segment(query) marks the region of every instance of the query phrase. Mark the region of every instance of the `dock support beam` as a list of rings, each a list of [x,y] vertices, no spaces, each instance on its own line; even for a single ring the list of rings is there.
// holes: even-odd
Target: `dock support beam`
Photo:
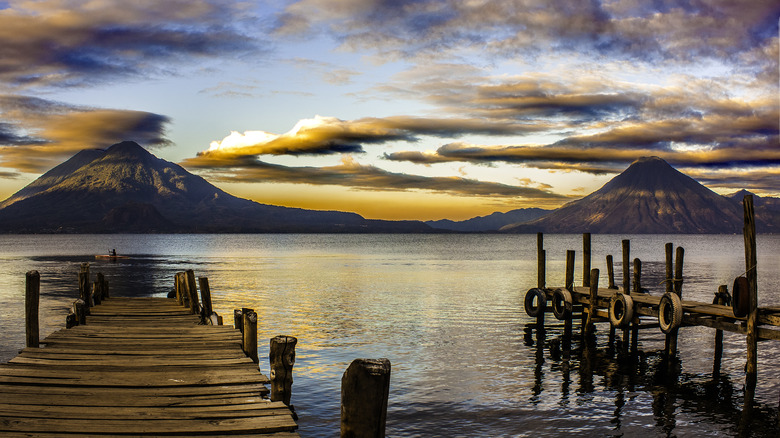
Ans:
[[[717,328],[715,336],[714,354],[713,371],[713,375],[714,379],[718,379],[720,373],[722,360],[723,346],[723,330]],[[720,285],[713,304],[724,305],[725,303],[725,298],[728,294],[728,285]]]
[[[622,240],[622,289],[624,294],[631,295],[630,259],[630,240]],[[623,339],[622,348],[623,352],[627,352],[630,340],[630,331],[629,327],[623,328]]]
[[[583,287],[590,287],[591,265],[591,233],[583,233]]]
[[[295,360],[295,349],[297,342],[297,338],[290,336],[277,336],[270,339],[270,350],[269,354],[270,366],[270,378],[272,386],[270,396],[271,401],[281,401],[289,406],[291,398],[291,387],[293,383],[293,377],[292,373]]]
[[[39,308],[40,286],[40,275],[38,271],[33,270],[26,273],[25,300],[25,313],[26,347],[39,348]]]
[[[597,307],[599,271],[598,269],[592,269],[589,274],[589,289],[590,287],[589,303],[587,319],[585,326],[585,332],[586,338],[595,334],[595,320]]]
[[[746,275],[749,286],[749,312],[747,320],[747,353],[746,376],[746,405],[747,401],[748,392],[753,393],[755,389],[757,377],[757,343],[758,339],[757,332],[758,321],[757,296],[757,258],[756,235],[754,211],[753,199],[753,195],[745,195],[743,199],[744,221],[744,227],[743,231],[745,246]]]
[[[340,437],[345,438],[385,438],[385,430],[391,368],[390,360],[384,359],[357,359],[352,362],[343,375],[341,390],[341,408]]]

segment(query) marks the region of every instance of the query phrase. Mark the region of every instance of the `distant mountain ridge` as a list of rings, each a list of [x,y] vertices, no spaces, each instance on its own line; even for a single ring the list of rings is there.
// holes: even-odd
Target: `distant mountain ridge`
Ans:
[[[637,160],[627,169],[598,190],[583,198],[571,202],[543,217],[530,221],[506,226],[500,231],[514,233],[546,232],[551,233],[591,233],[652,234],[741,233],[743,224],[742,197],[737,194],[738,200],[720,195],[680,172],[658,157],[644,157]],[[777,204],[770,197],[764,202],[755,202],[757,232],[770,233],[780,232],[780,215],[770,207]]]
[[[538,208],[525,208],[521,209],[517,209],[506,212],[495,212],[489,215],[476,217],[467,220],[459,221],[454,221],[446,219],[431,221],[424,222],[433,228],[461,232],[483,232],[496,231],[505,226],[517,223],[530,221],[546,215],[552,211]]]
[[[354,213],[308,210],[267,205],[233,196],[173,163],[158,158],[136,143],[128,141],[116,144],[105,150],[84,150],[47,172],[0,204],[0,233],[23,233],[70,232],[78,233],[153,232],[430,232],[431,228],[419,221],[392,221],[368,220]]]

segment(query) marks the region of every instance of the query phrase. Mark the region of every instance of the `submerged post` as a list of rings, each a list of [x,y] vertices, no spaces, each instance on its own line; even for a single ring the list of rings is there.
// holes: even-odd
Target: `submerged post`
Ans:
[[[26,347],[39,348],[39,308],[40,286],[40,275],[38,271],[33,270],[26,273],[25,296],[25,313]]]
[[[281,401],[290,406],[291,394],[291,387],[293,383],[293,378],[292,373],[295,360],[295,349],[297,342],[297,338],[290,336],[277,336],[270,339],[270,350],[269,354],[270,366],[270,378],[272,386],[270,397],[271,401]]]
[[[341,390],[341,411],[340,434],[341,438],[381,438],[385,436],[385,430],[391,368],[390,361],[385,358],[380,359],[357,359],[352,362],[343,375]]]
[[[583,287],[590,287],[591,263],[591,233],[583,233],[583,278],[582,282]]]
[[[751,195],[745,195],[743,199],[744,221],[743,235],[745,244],[746,277],[749,285],[749,311],[747,319],[747,345],[746,386],[754,388],[756,383],[757,371],[757,325],[758,312],[757,305],[757,255],[755,222],[753,196]]]
[[[243,349],[247,356],[251,358],[256,364],[259,364],[257,337],[257,315],[253,309],[242,309],[243,325]]]

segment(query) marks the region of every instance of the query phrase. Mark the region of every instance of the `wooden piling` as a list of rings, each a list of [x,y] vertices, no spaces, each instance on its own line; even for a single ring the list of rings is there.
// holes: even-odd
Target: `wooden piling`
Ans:
[[[544,289],[546,285],[546,253],[544,249],[543,240],[543,233],[537,233],[537,258],[538,262],[537,277],[537,288]]]
[[[86,325],[86,319],[88,308],[85,302],[81,299],[76,299],[73,304],[73,309],[77,325]]]
[[[583,287],[590,287],[591,263],[591,233],[583,233],[583,278],[582,282]]]
[[[743,199],[744,223],[743,234],[745,245],[746,276],[749,287],[749,313],[747,319],[747,353],[746,376],[747,386],[755,387],[757,372],[757,344],[758,338],[757,334],[758,322],[757,293],[757,255],[755,222],[753,196],[751,195],[745,195]]]
[[[613,260],[613,255],[607,255],[606,258],[607,267],[608,275],[608,289],[617,289],[617,286],[615,284],[615,280]]]
[[[209,319],[213,311],[210,290],[208,279],[207,277],[199,277],[198,279],[201,295],[201,302],[205,319]]]
[[[196,314],[200,313],[200,308],[198,300],[197,289],[194,272],[192,269],[186,271],[186,281],[187,295],[189,299],[189,307],[192,313]]]
[[[667,254],[667,265],[666,269],[667,277],[667,290],[676,294],[682,298],[683,270],[684,249],[681,247],[677,247],[676,251],[674,269],[674,278],[670,280],[669,277],[671,270],[671,260],[670,256],[671,252],[671,247],[668,243],[666,248]],[[675,328],[666,337],[666,353],[667,357],[672,357],[677,354],[678,336],[679,328]]]
[[[717,379],[720,373],[723,349],[723,329],[716,329],[714,351],[713,376]],[[724,305],[725,303],[724,297],[728,294],[728,285],[720,285],[713,304]]]
[[[675,263],[674,292],[679,296],[682,297],[683,274],[683,270],[684,248],[678,246],[676,250]]]
[[[674,290],[673,287],[673,243],[666,243],[665,246],[666,263],[665,264],[666,271],[665,272],[665,292],[671,292]]]
[[[90,280],[89,263],[82,263],[80,268],[79,277],[79,298],[84,301],[87,314],[89,314],[89,308],[92,304],[92,300],[90,287],[91,285]]]
[[[566,254],[565,277],[565,288],[571,292],[574,286],[575,251],[569,249]],[[564,320],[564,347],[569,347],[572,333],[573,317],[570,317]]]
[[[183,284],[182,278],[183,272],[177,272],[174,276],[174,287],[177,301],[179,305],[184,305],[183,288],[182,284]]]
[[[243,316],[242,309],[234,309],[234,328],[242,333],[243,333]]]
[[[641,281],[641,275],[642,263],[639,258],[635,258],[633,264],[633,279],[632,294],[642,294]],[[636,353],[638,349],[639,314],[635,311],[633,319],[631,322],[631,349],[632,353]]]
[[[340,434],[341,438],[381,438],[385,436],[385,429],[391,368],[390,360],[384,359],[357,359],[352,362],[343,375],[341,390],[341,411]]]
[[[243,349],[247,356],[251,358],[256,364],[259,364],[257,336],[257,314],[251,309],[242,309],[243,327]]]
[[[25,296],[25,313],[26,347],[39,348],[39,312],[40,290],[40,275],[38,271],[33,270],[26,273]]]
[[[270,397],[271,401],[281,401],[290,406],[291,394],[291,388],[293,381],[292,373],[295,360],[295,349],[297,342],[297,338],[290,336],[277,336],[270,339],[270,350],[269,354],[270,368],[270,378],[272,386]]]
[[[630,240],[622,240],[622,287],[623,293],[630,295],[631,291],[630,266]],[[627,352],[630,339],[630,327],[623,328],[623,350]]]
[[[599,270],[594,268],[589,272],[589,285],[590,291],[587,321],[585,325],[585,334],[588,335],[593,334],[595,330],[595,319],[596,315],[598,294]]]

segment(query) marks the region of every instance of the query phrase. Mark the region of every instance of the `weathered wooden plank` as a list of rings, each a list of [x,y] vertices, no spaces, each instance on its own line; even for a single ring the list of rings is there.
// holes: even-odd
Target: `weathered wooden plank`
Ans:
[[[101,419],[100,421],[76,419],[0,417],[0,431],[16,431],[34,433],[85,433],[89,434],[118,433],[129,435],[167,435],[171,434],[182,435],[210,435],[233,431],[242,433],[294,431],[297,426],[290,415],[278,415],[249,418],[203,419],[169,420],[147,419],[143,421],[133,420],[115,420]]]

